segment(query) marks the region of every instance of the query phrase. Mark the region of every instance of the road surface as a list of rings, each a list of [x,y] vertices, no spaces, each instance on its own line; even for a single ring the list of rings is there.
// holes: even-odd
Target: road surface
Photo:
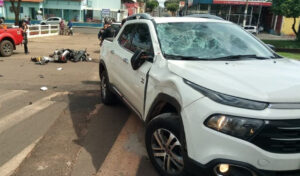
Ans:
[[[60,176],[64,175],[81,176],[97,175],[102,176],[153,176],[157,175],[148,159],[145,149],[144,140],[144,125],[134,114],[121,103],[112,107],[105,106],[100,102],[98,69],[99,45],[95,31],[82,29],[73,36],[60,36],[30,39],[29,44],[30,55],[23,54],[23,48],[19,46],[12,57],[8,58],[0,57],[0,176],[12,175],[19,176]],[[90,62],[68,63],[64,64],[56,63],[51,63],[41,66],[30,61],[30,57],[46,56],[54,52],[56,48],[87,49],[94,61]],[[39,89],[44,86],[48,87],[47,92]]]

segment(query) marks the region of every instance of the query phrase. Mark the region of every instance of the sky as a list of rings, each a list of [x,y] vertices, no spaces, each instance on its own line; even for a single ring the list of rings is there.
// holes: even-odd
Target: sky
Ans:
[[[164,7],[164,4],[165,0],[158,0],[158,2],[159,2],[161,7]]]

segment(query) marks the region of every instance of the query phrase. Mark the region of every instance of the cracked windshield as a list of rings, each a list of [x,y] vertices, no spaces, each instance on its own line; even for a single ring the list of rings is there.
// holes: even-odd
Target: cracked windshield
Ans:
[[[186,22],[184,23],[166,23],[158,24],[157,27],[158,35],[163,53],[169,56],[177,56],[210,59],[238,55],[254,55],[267,58],[274,57],[273,53],[257,40],[249,34],[241,29],[239,26],[225,23],[217,23],[211,22],[207,23],[191,22]]]

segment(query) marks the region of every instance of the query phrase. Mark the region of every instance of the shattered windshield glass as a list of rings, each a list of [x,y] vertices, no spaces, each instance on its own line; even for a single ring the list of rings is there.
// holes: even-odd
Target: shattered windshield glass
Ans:
[[[238,26],[233,24],[228,23],[202,22],[181,22],[179,23],[165,23],[157,24],[157,29],[158,37],[160,41],[162,51],[165,56],[178,56],[187,58],[189,57],[203,59],[210,59],[221,58],[230,56],[245,55],[251,55],[259,57],[269,58],[274,57],[274,54],[262,44],[252,36]]]

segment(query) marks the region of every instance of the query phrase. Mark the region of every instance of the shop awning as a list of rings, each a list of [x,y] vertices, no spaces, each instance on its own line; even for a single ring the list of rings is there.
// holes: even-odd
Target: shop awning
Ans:
[[[238,5],[244,5],[246,4],[246,0],[213,0],[213,4],[223,4]],[[249,5],[258,6],[270,6],[273,4],[270,2],[267,1],[269,0],[249,0],[248,3]]]

